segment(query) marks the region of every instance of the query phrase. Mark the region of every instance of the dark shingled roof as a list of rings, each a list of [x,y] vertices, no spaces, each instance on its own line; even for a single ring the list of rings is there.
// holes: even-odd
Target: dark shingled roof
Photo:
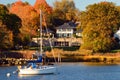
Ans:
[[[76,28],[77,24],[76,24],[72,22],[67,22],[69,23],[64,23],[64,24],[58,27],[55,28],[57,29],[72,29]]]

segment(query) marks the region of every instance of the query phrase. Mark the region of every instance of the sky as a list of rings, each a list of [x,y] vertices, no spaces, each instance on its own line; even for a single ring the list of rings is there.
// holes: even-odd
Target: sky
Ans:
[[[116,6],[120,6],[120,0],[72,0],[75,2],[76,8],[77,8],[82,11],[84,11],[88,5],[101,2],[101,1],[105,1],[112,2],[116,4]],[[12,3],[18,0],[0,0],[0,4],[5,4],[5,5],[9,3]],[[52,6],[53,6],[53,3],[57,0],[46,0],[49,5]],[[21,1],[26,1],[30,3],[32,6],[34,4],[36,0],[23,0]]]

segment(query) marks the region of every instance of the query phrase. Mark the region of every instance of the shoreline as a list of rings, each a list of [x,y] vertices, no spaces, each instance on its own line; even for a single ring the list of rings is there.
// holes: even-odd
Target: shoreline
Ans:
[[[58,58],[55,58],[58,63],[65,62],[87,62],[98,63],[111,64],[115,64],[113,63],[117,64],[115,63],[120,63],[120,57],[107,57],[103,56],[97,57],[99,56],[95,57],[97,56],[84,56],[75,58],[75,55],[74,57],[66,58],[68,57],[64,58],[61,58],[60,62]],[[20,65],[24,65],[28,62],[26,61],[34,60],[36,59],[22,59],[8,58],[0,58],[0,66],[9,66]],[[52,57],[47,57],[49,61],[49,63],[50,63],[54,62],[54,58]]]
[[[98,62],[109,63],[120,63],[120,53],[105,53],[107,54],[98,53],[93,55],[91,54],[86,54],[86,55],[82,53],[81,53],[78,51],[65,51],[58,49],[56,50],[54,50],[54,57],[53,56],[51,53],[52,51],[51,52],[47,52],[45,53],[47,58],[48,58],[49,63],[50,62],[54,62],[54,58],[56,59],[57,62],[95,62],[100,63]],[[21,65],[26,64],[26,61],[34,59],[32,58],[32,54],[36,51],[34,50],[22,50],[20,51],[6,51],[1,54],[0,55],[0,56],[4,58],[0,58],[0,66],[3,65]]]

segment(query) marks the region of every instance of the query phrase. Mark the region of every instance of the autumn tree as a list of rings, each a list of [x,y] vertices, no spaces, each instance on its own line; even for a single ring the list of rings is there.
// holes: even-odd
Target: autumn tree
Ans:
[[[34,5],[35,10],[39,13],[37,14],[40,14],[40,9],[42,12],[42,18],[43,20],[42,21],[42,25],[44,29],[46,27],[44,26],[49,27],[51,25],[50,18],[52,11],[52,7],[47,4],[46,0],[36,0],[35,4]]]
[[[51,8],[47,3],[46,0],[36,0],[35,4],[34,5],[35,10],[39,13],[40,13],[40,9],[46,14],[51,14],[52,10],[52,6]]]
[[[22,22],[22,26],[20,30],[22,34],[21,35],[23,43],[24,42],[24,38],[26,38],[26,37],[30,39],[31,37],[36,35],[36,30],[39,25],[39,15],[35,9],[33,9],[35,8],[31,6],[28,2],[16,1],[16,2],[12,4],[11,8],[9,9],[11,13],[15,14],[21,18]]]
[[[72,1],[68,0],[62,0],[60,1],[56,1],[54,4],[53,10],[53,14],[52,18],[53,16],[53,21],[54,25],[60,25],[64,23],[65,22],[72,21],[76,21],[77,19],[77,15],[79,12],[79,10],[75,7],[75,3],[71,0]]]
[[[81,16],[81,26],[83,30],[83,39],[84,43],[81,48],[92,50],[94,52],[103,52],[110,51],[113,47],[114,46],[113,39],[113,34],[118,28],[120,24],[120,13],[114,4],[109,2],[101,2],[97,4],[89,5],[86,10],[86,11],[83,12]]]
[[[36,11],[32,6],[25,2],[25,3],[21,1],[18,1],[14,3],[10,9],[10,12],[15,14],[19,16],[21,18],[22,22],[22,28],[21,29],[23,33],[27,34],[31,34],[35,32],[34,30],[36,29],[36,26],[38,26],[38,18],[39,16]]]

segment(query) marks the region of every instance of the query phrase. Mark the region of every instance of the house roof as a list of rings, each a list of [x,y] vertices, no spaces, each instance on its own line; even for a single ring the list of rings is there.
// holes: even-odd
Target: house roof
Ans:
[[[76,24],[72,22],[67,22],[69,23],[64,23],[64,24],[58,27],[55,28],[57,29],[72,29],[76,28],[77,24]]]

